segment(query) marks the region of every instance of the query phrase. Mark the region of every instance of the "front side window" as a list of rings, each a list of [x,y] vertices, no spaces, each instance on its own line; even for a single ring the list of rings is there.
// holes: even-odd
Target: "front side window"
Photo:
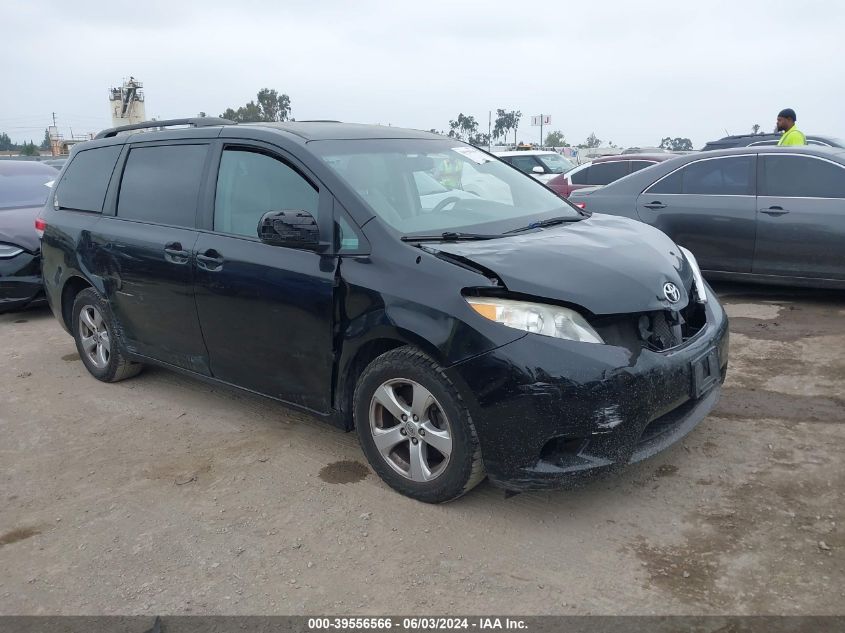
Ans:
[[[144,222],[164,224],[185,227],[195,227],[196,215],[201,179],[207,152],[207,145],[166,145],[168,146],[135,147],[131,149],[125,166],[118,199],[117,217]]]
[[[455,231],[500,232],[523,226],[527,220],[541,220],[545,217],[582,217],[576,209],[533,179],[512,169],[502,162],[473,147],[452,141],[421,139],[368,139],[339,141],[314,141],[308,146],[352,188],[359,198],[381,219],[403,234]]]
[[[760,195],[783,197],[845,198],[845,169],[830,162],[806,156],[789,156],[767,155],[762,157],[763,161],[762,178],[760,185]]]
[[[628,173],[628,161],[610,161],[602,163],[593,163],[589,169],[588,185],[606,185],[623,177]]]
[[[214,231],[252,237],[258,237],[258,224],[262,216],[269,211],[296,210],[310,212],[316,219],[319,193],[301,174],[284,162],[267,154],[241,149],[224,149],[221,160],[216,189],[214,219]]]
[[[515,156],[510,159],[511,164],[522,172],[532,174],[534,168],[539,166],[542,167],[533,156]]]
[[[754,156],[744,156],[696,161],[681,168],[654,185],[647,191],[651,193],[713,195],[754,195]]]
[[[81,151],[76,154],[58,184],[56,194],[57,203],[60,208],[79,211],[102,212],[105,197],[113,171],[122,147],[118,145],[110,146]]]
[[[542,154],[537,156],[537,158],[544,166],[547,173],[562,174],[572,170],[576,165],[564,157],[558,154]]]

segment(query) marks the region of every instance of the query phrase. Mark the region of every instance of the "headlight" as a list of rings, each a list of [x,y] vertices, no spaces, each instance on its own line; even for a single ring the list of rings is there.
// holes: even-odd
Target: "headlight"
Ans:
[[[703,277],[696,259],[692,253],[687,249],[679,245],[679,249],[680,249],[689,263],[692,269],[694,278],[694,282],[696,290],[696,301],[699,303],[706,303],[707,299]]]
[[[5,244],[0,244],[0,259],[5,259],[14,257],[22,253],[23,249],[13,245]]]
[[[486,318],[509,327],[537,334],[563,339],[593,343],[604,343],[600,336],[579,313],[567,308],[545,304],[484,297],[464,297],[474,310]]]

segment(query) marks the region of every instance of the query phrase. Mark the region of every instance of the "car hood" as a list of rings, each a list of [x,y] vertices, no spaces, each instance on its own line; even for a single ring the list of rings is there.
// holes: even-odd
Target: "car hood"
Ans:
[[[585,220],[501,239],[471,242],[446,243],[426,246],[440,253],[455,257],[493,272],[511,292],[575,304],[596,315],[642,312],[677,308],[688,303],[693,280],[692,269],[672,240],[655,228],[630,219],[602,214],[594,214]],[[681,296],[678,302],[670,304],[663,292],[663,285],[670,281],[679,288]]]
[[[40,241],[35,229],[34,223],[42,208],[43,207],[32,207],[5,209],[0,209],[0,242],[14,244],[31,252],[38,252],[40,248]]]

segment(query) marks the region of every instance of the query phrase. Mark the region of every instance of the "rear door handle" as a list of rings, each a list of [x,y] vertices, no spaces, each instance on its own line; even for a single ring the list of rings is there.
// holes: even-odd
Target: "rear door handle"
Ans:
[[[172,242],[164,245],[165,259],[168,261],[175,264],[187,264],[190,257],[190,253],[182,248],[181,242]]]
[[[653,201],[652,203],[642,205],[646,208],[651,209],[661,209],[666,208],[667,205],[662,203],[659,201]]]
[[[775,217],[781,216],[789,213],[789,211],[784,209],[779,206],[773,206],[766,209],[761,209],[760,212],[767,215]]]
[[[214,249],[209,249],[202,253],[197,255],[196,258],[198,267],[211,272],[215,272],[222,269],[224,261],[223,257]]]

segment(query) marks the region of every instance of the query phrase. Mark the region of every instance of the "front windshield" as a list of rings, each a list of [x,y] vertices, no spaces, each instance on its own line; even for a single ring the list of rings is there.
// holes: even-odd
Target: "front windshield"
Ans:
[[[521,173],[476,148],[453,141],[417,139],[368,139],[339,141],[315,141],[309,145],[366,203],[382,220],[403,234],[437,234],[456,231],[499,233],[552,217],[581,217],[576,209],[532,178]]]
[[[549,173],[560,174],[565,173],[575,168],[575,164],[559,154],[541,154],[536,156],[544,165]]]
[[[26,173],[10,175],[0,174],[0,209],[4,209],[24,207],[39,207],[44,205],[50,190],[46,185],[49,178],[42,173]]]

